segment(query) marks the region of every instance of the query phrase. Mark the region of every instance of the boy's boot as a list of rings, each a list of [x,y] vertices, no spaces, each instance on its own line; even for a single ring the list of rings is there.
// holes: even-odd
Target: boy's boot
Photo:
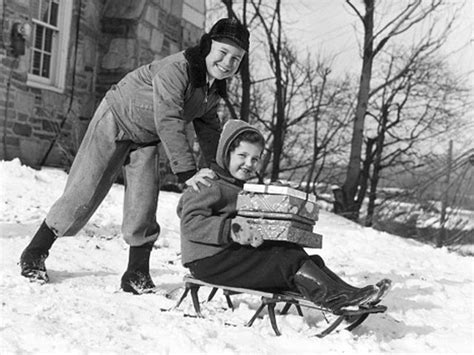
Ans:
[[[43,222],[27,247],[25,248],[20,257],[21,275],[33,281],[44,283],[48,282],[49,279],[45,265],[45,260],[49,254],[49,250],[57,238],[56,234],[49,228],[45,221]]]
[[[127,269],[121,279],[121,287],[123,291],[135,294],[139,294],[152,292],[155,286],[149,273],[149,264],[150,254],[154,243],[148,243],[141,246],[131,246],[129,250],[129,260]]]
[[[374,286],[368,286],[361,289],[350,290],[342,287],[328,276],[325,272],[312,261],[306,261],[300,268],[295,275],[294,280],[299,291],[307,298],[316,304],[327,308],[336,314],[341,313],[342,308],[353,306],[361,306],[375,301],[379,291],[378,287]]]

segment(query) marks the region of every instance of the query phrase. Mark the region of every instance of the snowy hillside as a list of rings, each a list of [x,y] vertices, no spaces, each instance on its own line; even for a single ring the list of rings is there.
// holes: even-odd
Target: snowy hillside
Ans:
[[[118,291],[119,280],[127,264],[128,248],[120,236],[123,187],[116,184],[88,225],[74,238],[63,238],[54,245],[47,262],[51,283],[44,285],[30,283],[19,275],[19,255],[46,214],[50,206],[61,193],[66,180],[66,173],[53,169],[33,170],[16,161],[0,161],[0,244],[1,250],[0,273],[0,344],[1,354],[53,353],[70,354],[196,354],[271,354],[412,353],[474,353],[473,259],[363,227],[323,211],[315,229],[323,235],[323,250],[307,250],[322,255],[330,267],[348,281],[360,286],[386,277],[393,280],[393,289],[383,302],[388,308],[387,313],[374,315],[352,332],[342,330],[321,339],[312,336],[325,325],[322,313],[306,310],[304,319],[295,313],[278,317],[278,323],[283,335],[276,338],[266,315],[249,328],[243,326],[259,304],[259,298],[248,296],[234,296],[236,311],[226,309],[225,298],[218,294],[213,301],[202,305],[205,320],[186,316],[195,314],[188,298],[178,310],[166,312],[161,310],[173,307],[182,290],[182,279],[186,271],[179,262],[179,225],[175,209],[180,194],[161,192],[158,219],[163,231],[151,257],[151,274],[156,284],[162,288],[162,294],[135,296]],[[199,292],[203,301],[208,290],[204,289]]]

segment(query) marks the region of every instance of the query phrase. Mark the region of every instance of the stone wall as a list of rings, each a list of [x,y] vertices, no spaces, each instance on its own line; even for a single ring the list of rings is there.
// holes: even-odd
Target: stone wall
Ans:
[[[2,138],[2,146],[0,150],[0,159],[8,160],[18,157],[25,164],[35,167],[42,165],[69,167],[95,109],[108,88],[131,70],[154,59],[163,57],[197,43],[204,30],[205,0],[74,0],[68,55],[68,64],[65,90],[61,92],[27,86],[27,75],[30,56],[28,42],[25,55],[15,58],[10,52],[10,34],[14,22],[30,23],[30,0],[3,0],[5,4],[0,8],[2,23],[0,37],[0,131]]]
[[[0,55],[0,90],[2,99],[0,106],[2,124],[0,130],[3,140],[0,159],[20,158],[23,163],[35,167],[42,165],[65,166],[69,165],[80,142],[85,127],[92,114],[94,107],[96,71],[98,52],[97,40],[99,36],[100,26],[101,1],[85,1],[75,2],[71,24],[71,36],[68,51],[68,66],[66,80],[66,87],[63,92],[27,86],[27,76],[30,57],[29,42],[26,43],[26,53],[15,58],[9,50],[11,29],[15,22],[32,23],[30,16],[30,0],[5,0],[3,19],[2,48]],[[5,115],[5,106],[9,107]]]

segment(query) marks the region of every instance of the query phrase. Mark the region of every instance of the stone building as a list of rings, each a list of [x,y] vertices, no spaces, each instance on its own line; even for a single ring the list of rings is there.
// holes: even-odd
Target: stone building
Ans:
[[[156,58],[161,58],[197,43],[204,30],[205,20],[205,0],[4,0],[1,8],[0,59],[0,132],[2,139],[0,159],[7,160],[18,158],[25,164],[34,167],[45,165],[67,168],[70,164],[96,107],[108,88],[131,70]]]

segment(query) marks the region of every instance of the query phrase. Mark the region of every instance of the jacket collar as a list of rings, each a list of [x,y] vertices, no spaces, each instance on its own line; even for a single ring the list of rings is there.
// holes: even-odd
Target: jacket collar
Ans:
[[[184,55],[189,64],[189,70],[190,80],[192,85],[197,88],[206,86],[207,82],[206,76],[207,72],[205,61],[201,54],[200,46],[195,46],[185,50]],[[215,79],[214,85],[218,94],[223,98],[227,98],[226,84],[226,80],[219,80]]]

